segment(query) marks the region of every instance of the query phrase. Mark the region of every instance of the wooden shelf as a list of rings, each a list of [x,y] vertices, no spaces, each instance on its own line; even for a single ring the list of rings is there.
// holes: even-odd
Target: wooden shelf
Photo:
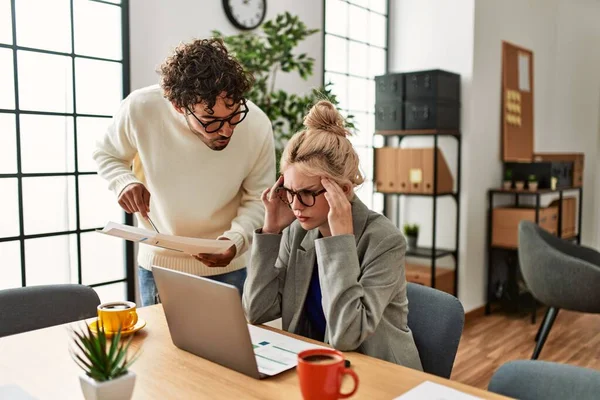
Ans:
[[[387,192],[375,191],[375,193],[379,193],[385,195],[396,195],[405,196],[426,197],[433,197],[452,196],[457,196],[457,193],[450,192],[434,194],[426,193],[417,193],[395,192]]]
[[[582,189],[579,187],[569,187],[565,188],[558,188],[554,190],[550,189],[539,189],[536,191],[532,191],[524,189],[520,190],[514,189],[506,189],[502,188],[492,189],[489,190],[490,193],[499,194],[512,194],[533,195],[540,194],[559,193],[562,191],[578,190]]]
[[[427,265],[422,265],[407,263],[405,265],[405,270],[406,280],[409,282],[415,283],[431,287],[431,267]],[[441,267],[436,267],[436,285],[435,283],[436,288],[450,294],[454,295],[454,270],[452,269]]]
[[[455,251],[448,249],[436,249],[435,252],[430,248],[419,247],[415,249],[410,249],[406,251],[406,256],[421,258],[426,258],[431,259],[432,257],[439,258],[451,255],[454,255]]]
[[[517,251],[519,247],[513,246],[515,247],[507,246],[491,245],[491,248],[494,249],[500,250]],[[576,235],[571,235],[564,237],[560,237],[561,239],[568,240],[575,240],[579,239],[579,234],[574,234]]]
[[[421,135],[424,136],[428,135],[447,136],[454,136],[456,137],[461,136],[460,131],[454,130],[378,130],[374,133],[378,135],[391,136],[417,136]]]

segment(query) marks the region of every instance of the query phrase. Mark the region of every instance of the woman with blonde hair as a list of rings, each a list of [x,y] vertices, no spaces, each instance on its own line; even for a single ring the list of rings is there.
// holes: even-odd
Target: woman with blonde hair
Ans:
[[[262,323],[281,317],[283,330],[325,342],[342,351],[355,351],[420,370],[422,367],[412,334],[407,324],[408,306],[404,265],[406,242],[399,230],[385,217],[367,208],[354,193],[354,188],[364,180],[359,170],[359,158],[347,137],[349,133],[344,127],[344,119],[329,101],[321,101],[313,106],[304,120],[305,129],[295,134],[287,145],[281,159],[282,174],[273,187],[265,190],[261,196],[266,209],[263,227],[255,232],[247,280],[244,287],[243,301],[246,314],[251,323]]]

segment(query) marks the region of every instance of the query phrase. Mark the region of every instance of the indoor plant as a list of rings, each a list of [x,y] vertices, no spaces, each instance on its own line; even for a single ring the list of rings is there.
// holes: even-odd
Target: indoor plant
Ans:
[[[528,187],[530,191],[537,191],[538,187],[538,182],[536,177],[534,174],[530,174],[528,180]]]
[[[417,248],[418,237],[419,233],[419,225],[417,224],[405,224],[404,227],[404,233],[407,239],[408,243],[408,249],[409,249],[413,250]]]
[[[322,99],[327,99],[337,106],[339,101],[331,91],[329,83],[324,87],[311,89],[308,93],[303,95],[291,94],[281,89],[276,89],[276,78],[283,73],[298,73],[302,79],[306,80],[313,74],[314,60],[305,53],[294,54],[294,50],[299,43],[320,30],[310,29],[297,17],[285,12],[261,25],[259,34],[248,32],[227,36],[216,30],[212,32],[215,37],[221,37],[229,50],[254,77],[256,82],[247,97],[267,114],[273,125],[277,165],[284,148],[291,136],[302,129],[304,116],[313,104]],[[347,115],[346,120],[346,128],[354,128],[352,115]]]
[[[512,170],[508,169],[505,172],[505,176],[503,184],[504,189],[508,190],[511,189],[512,185]]]
[[[516,190],[523,190],[524,188],[524,181],[515,181],[515,186]]]
[[[127,369],[135,362],[139,354],[139,349],[132,357],[127,354],[133,335],[126,341],[121,342],[121,329],[109,340],[103,326],[99,326],[96,334],[86,324],[86,329],[72,331],[74,348],[71,349],[72,357],[79,367],[86,373],[80,376],[80,382],[84,396],[88,400],[102,400],[106,399],[117,400],[127,400],[131,398],[135,382],[135,374]]]

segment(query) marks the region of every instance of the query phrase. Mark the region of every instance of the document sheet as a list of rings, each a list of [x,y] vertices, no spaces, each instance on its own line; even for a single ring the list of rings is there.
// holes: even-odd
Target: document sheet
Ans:
[[[434,400],[483,400],[480,398],[464,393],[452,388],[429,381],[426,381],[393,400],[419,400],[423,399]]]
[[[252,325],[248,325],[251,339],[258,366],[259,372],[270,376],[275,375],[297,366],[297,356],[300,352],[308,349],[321,348],[325,347],[309,343],[296,339]]]
[[[108,235],[131,241],[186,253],[192,255],[203,253],[215,254],[223,252],[233,245],[231,241],[194,238],[162,234],[141,228],[121,224],[113,222],[108,222],[105,228],[96,232]]]

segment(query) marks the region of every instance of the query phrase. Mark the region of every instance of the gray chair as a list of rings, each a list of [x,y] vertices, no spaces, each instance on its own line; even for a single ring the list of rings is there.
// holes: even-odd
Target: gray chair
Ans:
[[[441,291],[413,283],[408,283],[407,294],[409,304],[408,325],[412,332],[424,371],[445,378],[450,378],[456,354],[462,333],[465,315],[463,306],[456,297]]]
[[[488,387],[488,391],[522,400],[562,400],[566,399],[589,400],[597,400],[600,396],[600,372],[591,369],[550,362],[526,360],[518,360],[509,362],[503,365],[494,373]]]
[[[536,337],[537,342],[531,359],[537,359],[543,347],[552,326],[560,309],[589,313],[600,313],[600,253],[592,249],[577,245],[557,237],[542,229],[537,225],[528,221],[521,221],[519,225],[519,259],[521,271],[526,284],[534,297],[542,303],[549,307]]]
[[[46,285],[0,290],[0,337],[75,321],[96,316],[100,300],[96,292],[91,287],[74,284],[61,284],[57,285]]]

